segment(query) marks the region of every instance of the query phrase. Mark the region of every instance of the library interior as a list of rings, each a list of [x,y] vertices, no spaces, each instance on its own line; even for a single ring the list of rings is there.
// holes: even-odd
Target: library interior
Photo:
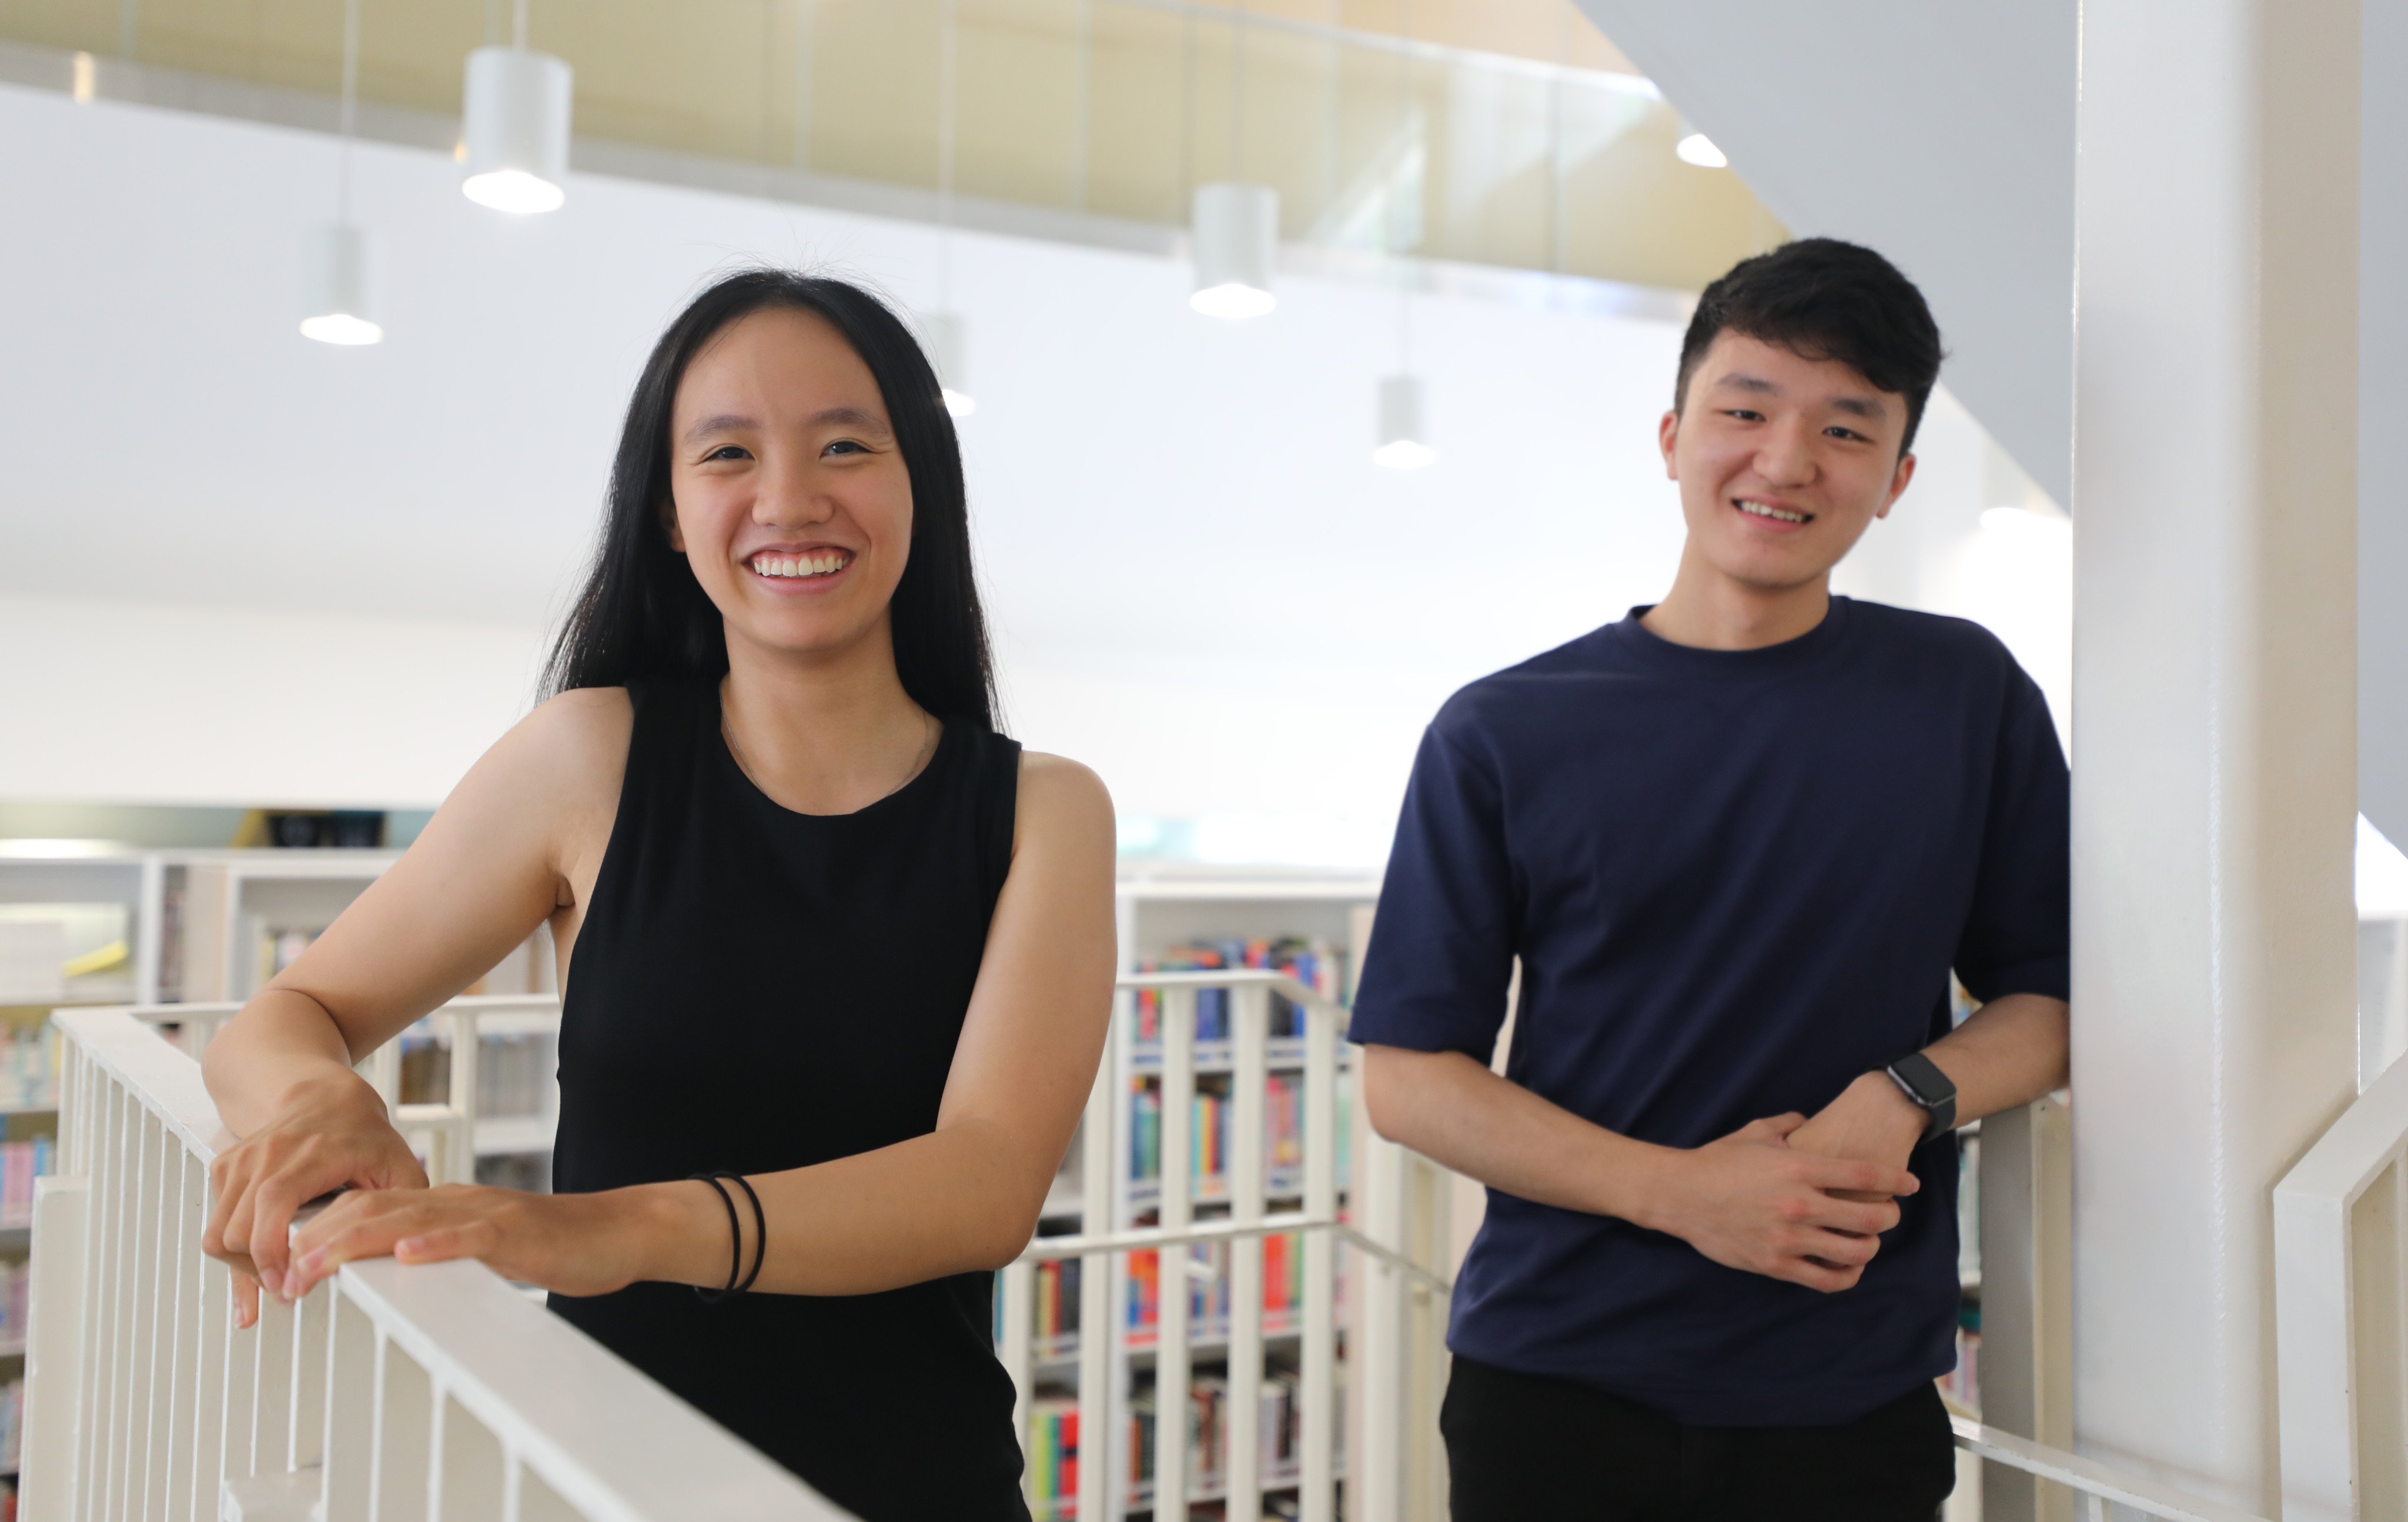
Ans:
[[[844,949],[779,948],[733,923],[681,984],[642,915],[596,897],[624,929],[606,994],[566,1005],[570,940],[596,885],[677,854],[679,893],[738,895],[752,879],[849,903],[906,887],[869,836],[1010,738],[1109,791],[1109,980],[1097,964],[1097,1057],[1058,1109],[1066,1147],[1030,1230],[972,1273],[1011,1500],[998,1516],[1468,1522],[1467,1345],[1485,1360],[1511,1220],[1559,1209],[1407,1145],[1375,1114],[1368,1055],[1408,1027],[1435,900],[1469,899],[1430,799],[1470,683],[1627,629],[1697,571],[1673,395],[1708,289],[1742,262],[1838,238],[1877,251],[1929,303],[1943,359],[1902,490],[1828,570],[1828,607],[1857,637],[1873,604],[2001,650],[2071,777],[2057,808],[2056,984],[1933,969],[1922,1005],[1946,1038],[1987,998],[2052,995],[2069,1033],[2061,1076],[1918,1144],[1928,1232],[1954,1237],[1953,1322],[1927,1361],[1947,1423],[1945,1518],[2408,1519],[2408,521],[2379,443],[2408,392],[2408,0],[24,0],[0,7],[0,1517],[668,1519],[990,1515],[915,1506],[953,1365],[892,1412],[893,1491],[809,1465],[488,1255],[347,1257],[290,1299],[222,1236],[232,1158],[265,1156],[227,1082],[294,1002],[313,963],[405,976],[416,903],[427,928],[396,1035],[340,1055],[430,1184],[559,1202],[599,1186],[601,1063],[650,1064],[601,1103],[686,1115],[717,1101],[673,1077],[750,1061],[762,1038],[713,1036],[757,968]],[[782,814],[733,842],[657,770],[675,749],[665,677],[610,643],[671,617],[638,563],[684,567],[693,461],[665,425],[716,345],[794,308],[896,415],[876,455],[958,451],[984,718],[940,711],[925,749],[848,807],[791,809],[759,775],[729,674],[705,748],[717,797]],[[626,687],[583,878],[502,931],[468,880],[524,818],[575,808],[475,785],[577,687]],[[1637,899],[1471,906],[1514,980],[1473,1052],[1509,1084],[1576,974],[1541,954],[1564,915]],[[975,1031],[1050,858],[1025,760],[951,1029]],[[772,1171],[659,1176],[693,1189],[737,1268],[781,1280]],[[810,1030],[875,1029],[949,955],[929,941],[792,1007]],[[772,297],[668,352],[729,278],[767,267],[867,292],[872,312]],[[912,1388],[910,1348],[813,1345],[806,1377],[830,1408]],[[817,550],[727,595],[838,607],[850,546],[813,602]],[[1806,811],[1907,808],[1873,775],[1790,779]],[[720,1327],[783,1328],[765,1301],[841,1316],[850,1292],[759,1285]],[[1609,879],[1645,809],[1564,825]],[[1900,390],[1846,349],[1757,335],[1885,396]],[[894,638],[879,659],[916,724],[925,661]],[[1628,1515],[1910,1515],[1779,1505]],[[885,1048],[827,1034],[781,1062]],[[1744,865],[1782,843],[1701,833]]]

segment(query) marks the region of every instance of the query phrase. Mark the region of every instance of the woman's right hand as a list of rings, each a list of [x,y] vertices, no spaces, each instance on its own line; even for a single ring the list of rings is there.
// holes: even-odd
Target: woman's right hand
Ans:
[[[256,1321],[260,1289],[280,1294],[290,1269],[288,1235],[295,1213],[308,1201],[341,1188],[426,1188],[425,1172],[391,1121],[381,1096],[353,1073],[343,1071],[298,1087],[274,1120],[217,1156],[210,1168],[215,1205],[202,1239],[203,1251],[227,1263],[234,1272],[236,1326],[247,1328]]]

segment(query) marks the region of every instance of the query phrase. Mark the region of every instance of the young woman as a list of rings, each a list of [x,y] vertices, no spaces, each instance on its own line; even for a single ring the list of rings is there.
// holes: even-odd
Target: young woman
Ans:
[[[601,549],[551,663],[553,696],[477,763],[406,855],[228,1026],[207,1052],[208,1084],[241,1143],[219,1158],[206,1245],[237,1268],[237,1322],[252,1323],[260,1289],[295,1299],[347,1261],[389,1254],[411,1263],[470,1256],[552,1292],[554,1311],[865,1518],[1024,1518],[1010,1384],[991,1354],[991,1272],[1024,1247],[1098,1066],[1114,964],[1111,806],[1092,772],[996,734],[988,646],[972,574],[958,446],[929,366],[894,314],[852,285],[763,269],[721,280],[669,325],[638,380],[619,446]],[[452,1185],[432,1188],[352,1064],[462,987],[547,921],[561,958],[560,1122],[552,1195]],[[286,1242],[297,1206],[346,1185],[349,1192]]]

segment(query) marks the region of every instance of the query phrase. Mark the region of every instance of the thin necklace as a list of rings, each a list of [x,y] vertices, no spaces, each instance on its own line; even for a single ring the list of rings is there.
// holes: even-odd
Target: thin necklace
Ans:
[[[941,725],[924,710],[921,710],[924,730],[924,739],[910,768],[896,783],[862,808],[869,807],[894,796],[919,775],[930,757],[941,732]],[[730,754],[745,776],[767,797],[767,790],[735,741],[724,704],[722,708],[722,736]]]

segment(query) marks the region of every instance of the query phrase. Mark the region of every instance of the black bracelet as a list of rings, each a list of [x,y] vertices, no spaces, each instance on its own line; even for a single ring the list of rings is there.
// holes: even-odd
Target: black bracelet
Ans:
[[[706,1302],[716,1302],[735,1292],[741,1268],[740,1229],[735,1206],[724,1185],[718,1182],[719,1175],[704,1173],[690,1176],[689,1182],[702,1182],[710,1185],[721,1199],[727,1214],[731,1232],[731,1269],[727,1284],[723,1289],[710,1290],[699,1285],[693,1286],[698,1298]]]
[[[735,1287],[737,1293],[750,1292],[760,1272],[766,1256],[766,1216],[757,1194],[743,1175],[731,1171],[719,1171],[710,1175],[713,1179],[731,1180],[745,1192],[751,1204],[756,1226],[756,1253],[752,1269]]]

